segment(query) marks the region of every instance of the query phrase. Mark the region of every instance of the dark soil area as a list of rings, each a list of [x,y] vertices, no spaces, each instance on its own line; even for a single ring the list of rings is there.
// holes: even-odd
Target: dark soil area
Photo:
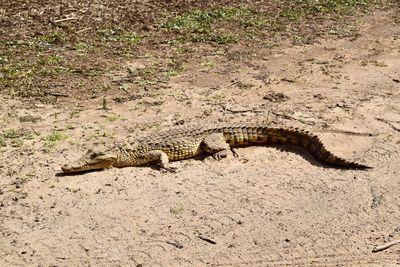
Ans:
[[[251,50],[279,45],[286,41],[298,44],[311,44],[317,37],[325,36],[358,38],[354,21],[354,14],[361,14],[377,8],[389,8],[393,3],[387,1],[365,0],[330,0],[318,1],[304,0],[292,1],[269,1],[98,1],[7,1],[0,6],[0,34],[2,38],[0,44],[1,92],[21,97],[39,97],[39,101],[48,101],[52,102],[69,97],[81,99],[110,95],[127,96],[128,86],[130,92],[139,92],[160,87],[172,77],[185,72],[185,65],[194,58],[203,56],[205,47],[218,50],[219,54],[229,60],[244,59],[251,56]],[[126,72],[119,62],[137,60],[154,56],[152,64],[143,68],[131,69],[129,75],[122,80],[110,79],[110,73]],[[238,50],[242,50],[240,56],[236,55]]]

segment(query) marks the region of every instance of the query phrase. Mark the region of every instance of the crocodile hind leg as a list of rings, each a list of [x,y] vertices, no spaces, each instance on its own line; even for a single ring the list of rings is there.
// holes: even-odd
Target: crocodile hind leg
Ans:
[[[224,138],[224,137],[223,133],[213,133],[206,136],[201,143],[202,149],[208,153],[213,154],[213,157],[218,160],[227,157],[228,154],[231,148]],[[233,150],[234,155],[237,154]]]

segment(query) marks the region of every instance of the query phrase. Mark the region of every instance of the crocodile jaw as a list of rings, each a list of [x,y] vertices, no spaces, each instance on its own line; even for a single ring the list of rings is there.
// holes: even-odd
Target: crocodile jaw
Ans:
[[[109,152],[98,152],[88,151],[87,154],[77,160],[72,162],[68,164],[63,165],[61,168],[64,173],[74,173],[93,170],[98,170],[102,169],[111,168],[117,160],[117,155]]]

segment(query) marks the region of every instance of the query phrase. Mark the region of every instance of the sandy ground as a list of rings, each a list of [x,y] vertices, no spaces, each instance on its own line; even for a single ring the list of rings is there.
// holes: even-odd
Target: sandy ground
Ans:
[[[0,151],[0,266],[69,266],[85,265],[104,266],[195,266],[340,265],[394,266],[400,263],[400,245],[372,254],[373,246],[400,239],[400,134],[400,25],[395,23],[386,10],[360,18],[357,24],[360,33],[354,38],[322,39],[314,44],[298,46],[287,44],[273,48],[230,48],[235,60],[227,60],[205,49],[202,57],[192,59],[185,74],[173,78],[157,91],[115,101],[112,97],[46,104],[2,96],[0,125],[8,134]],[[181,170],[177,173],[164,173],[149,167],[115,169],[72,176],[60,176],[60,165],[75,159],[92,147],[108,146],[178,124],[217,123],[221,121],[231,122],[250,121],[305,128],[319,135],[329,149],[337,155],[374,167],[367,171],[329,169],[315,162],[303,151],[291,148],[252,147],[238,149],[242,159],[228,158],[217,162],[210,157],[174,162]],[[109,72],[104,76],[123,80],[134,69],[147,64],[147,59],[135,62],[125,62],[126,72]],[[63,138],[50,138],[56,130]]]

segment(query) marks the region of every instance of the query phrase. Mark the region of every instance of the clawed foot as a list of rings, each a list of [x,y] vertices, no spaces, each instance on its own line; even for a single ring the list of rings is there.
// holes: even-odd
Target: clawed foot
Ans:
[[[168,173],[166,172],[175,173],[179,170],[177,167],[167,166],[162,166],[161,168],[160,166],[160,171],[163,173]]]
[[[240,158],[240,155],[238,153],[238,149],[236,148],[232,148],[231,150],[234,157],[238,159]]]
[[[213,153],[213,158],[217,160],[221,160],[222,158],[226,158],[228,156],[229,150],[223,150],[218,152],[214,154]],[[232,148],[231,151],[233,155],[235,158],[239,158],[239,155],[237,151],[239,151],[235,148]]]
[[[213,153],[213,158],[217,160],[221,160],[222,158],[226,158],[227,156],[227,151],[225,150],[223,150],[218,152],[214,154]]]

